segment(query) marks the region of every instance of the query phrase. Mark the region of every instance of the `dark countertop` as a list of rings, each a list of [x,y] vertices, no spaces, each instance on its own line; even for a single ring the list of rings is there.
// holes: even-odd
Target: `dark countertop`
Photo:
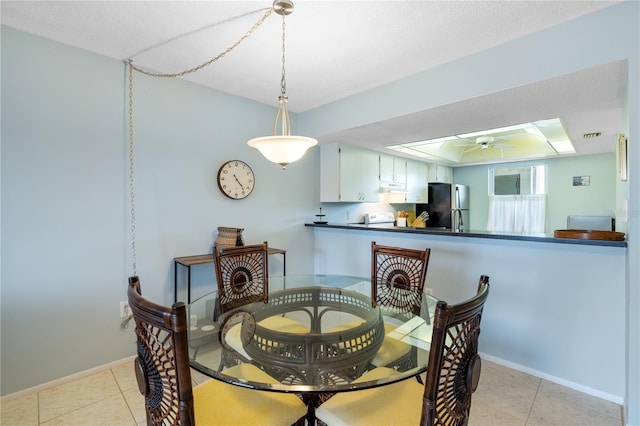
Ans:
[[[582,245],[590,245],[616,247],[627,247],[627,241],[594,240],[580,239],[558,238],[553,237],[553,234],[549,235],[542,234],[538,235],[510,234],[490,232],[491,231],[476,231],[454,232],[448,229],[434,228],[425,228],[397,227],[385,225],[369,225],[353,223],[347,224],[330,223],[326,224],[305,223],[305,227],[322,228],[345,229],[364,231],[376,231],[400,233],[423,234],[428,235],[467,238],[475,238],[498,239],[518,241],[524,241]]]

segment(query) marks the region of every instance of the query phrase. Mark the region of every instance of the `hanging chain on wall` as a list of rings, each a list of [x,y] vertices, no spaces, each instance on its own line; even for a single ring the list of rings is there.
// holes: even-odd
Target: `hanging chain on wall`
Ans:
[[[256,29],[274,12],[274,8],[269,8],[261,18],[241,37],[232,45],[222,52],[203,63],[192,68],[187,69],[183,71],[172,73],[157,73],[146,71],[137,67],[131,63],[131,59],[129,62],[132,69],[148,76],[155,77],[179,77],[196,72],[210,65],[225,56],[239,45],[246,39],[251,36]]]
[[[130,61],[128,63],[128,148],[129,170],[129,203],[130,225],[131,256],[132,266],[132,275],[137,276],[137,263],[135,222],[135,200],[134,177],[134,165],[133,110],[133,68]],[[121,330],[125,330],[133,316],[130,314],[122,320],[120,326]]]
[[[132,274],[137,276],[136,254],[135,225],[135,201],[134,178],[134,131],[133,108],[133,72],[134,70],[148,76],[155,77],[180,77],[200,70],[210,65],[226,55],[234,49],[254,33],[257,28],[274,12],[274,8],[269,8],[259,20],[242,36],[233,44],[222,52],[203,63],[195,67],[180,72],[172,73],[152,73],[139,68],[134,65],[132,59],[127,60],[128,70],[128,130],[129,180],[130,230],[131,246]],[[283,91],[284,89],[284,56],[283,58]]]
[[[281,95],[286,97],[286,86],[285,63],[285,13],[282,16],[282,26],[281,24],[282,31],[282,35],[281,39],[282,43],[282,56],[281,61],[282,65],[281,76]]]
[[[170,78],[183,76],[200,70],[210,65],[225,56],[253,34],[258,27],[263,24],[268,17],[271,16],[274,11],[273,7],[268,9],[260,19],[242,36],[233,44],[222,52],[203,63],[199,65],[180,72],[172,73],[155,73],[146,71],[134,65],[132,59],[127,59],[126,64],[128,67],[128,148],[129,170],[129,203],[130,225],[132,275],[137,275],[136,233],[135,206],[134,169],[134,131],[133,108],[133,72],[134,70],[148,76],[155,77],[166,77]],[[130,315],[121,322],[121,328],[126,329],[132,316]],[[284,84],[284,72],[283,70],[283,86]],[[283,68],[284,66],[284,57],[283,59]]]
[[[137,276],[137,264],[135,224],[135,201],[134,178],[134,159],[133,108],[133,67],[129,61],[128,74],[128,86],[129,90],[128,97],[128,133],[129,139],[128,143],[129,175],[129,187],[130,221],[131,256],[132,264],[132,275]]]

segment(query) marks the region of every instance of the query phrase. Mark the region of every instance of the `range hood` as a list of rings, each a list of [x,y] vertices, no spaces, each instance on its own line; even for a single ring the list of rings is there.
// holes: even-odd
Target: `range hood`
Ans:
[[[380,181],[379,192],[382,193],[406,193],[407,191],[405,182],[398,182],[394,181],[392,182],[384,181]]]

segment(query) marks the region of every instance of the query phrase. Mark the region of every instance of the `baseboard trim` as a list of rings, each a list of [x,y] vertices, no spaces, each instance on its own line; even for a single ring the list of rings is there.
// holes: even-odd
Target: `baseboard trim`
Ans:
[[[53,387],[65,384],[78,379],[86,377],[91,375],[120,365],[126,363],[131,362],[135,359],[136,355],[133,355],[128,357],[86,370],[41,384],[15,392],[1,397],[0,401],[4,402],[15,399]]]
[[[537,377],[578,391],[589,395],[615,403],[619,405],[624,405],[624,397],[617,395],[607,393],[573,382],[527,367],[490,355],[480,352],[481,358],[499,365]]]

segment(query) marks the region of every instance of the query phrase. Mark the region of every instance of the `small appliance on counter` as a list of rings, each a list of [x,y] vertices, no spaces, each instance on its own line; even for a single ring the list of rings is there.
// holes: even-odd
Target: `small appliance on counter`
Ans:
[[[569,215],[567,218],[567,229],[592,230],[615,231],[615,218],[610,216],[595,216],[573,215]]]
[[[383,227],[390,227],[394,226],[395,218],[394,213],[390,212],[380,212],[376,213],[368,213],[364,215],[364,221],[365,225],[371,225]]]

